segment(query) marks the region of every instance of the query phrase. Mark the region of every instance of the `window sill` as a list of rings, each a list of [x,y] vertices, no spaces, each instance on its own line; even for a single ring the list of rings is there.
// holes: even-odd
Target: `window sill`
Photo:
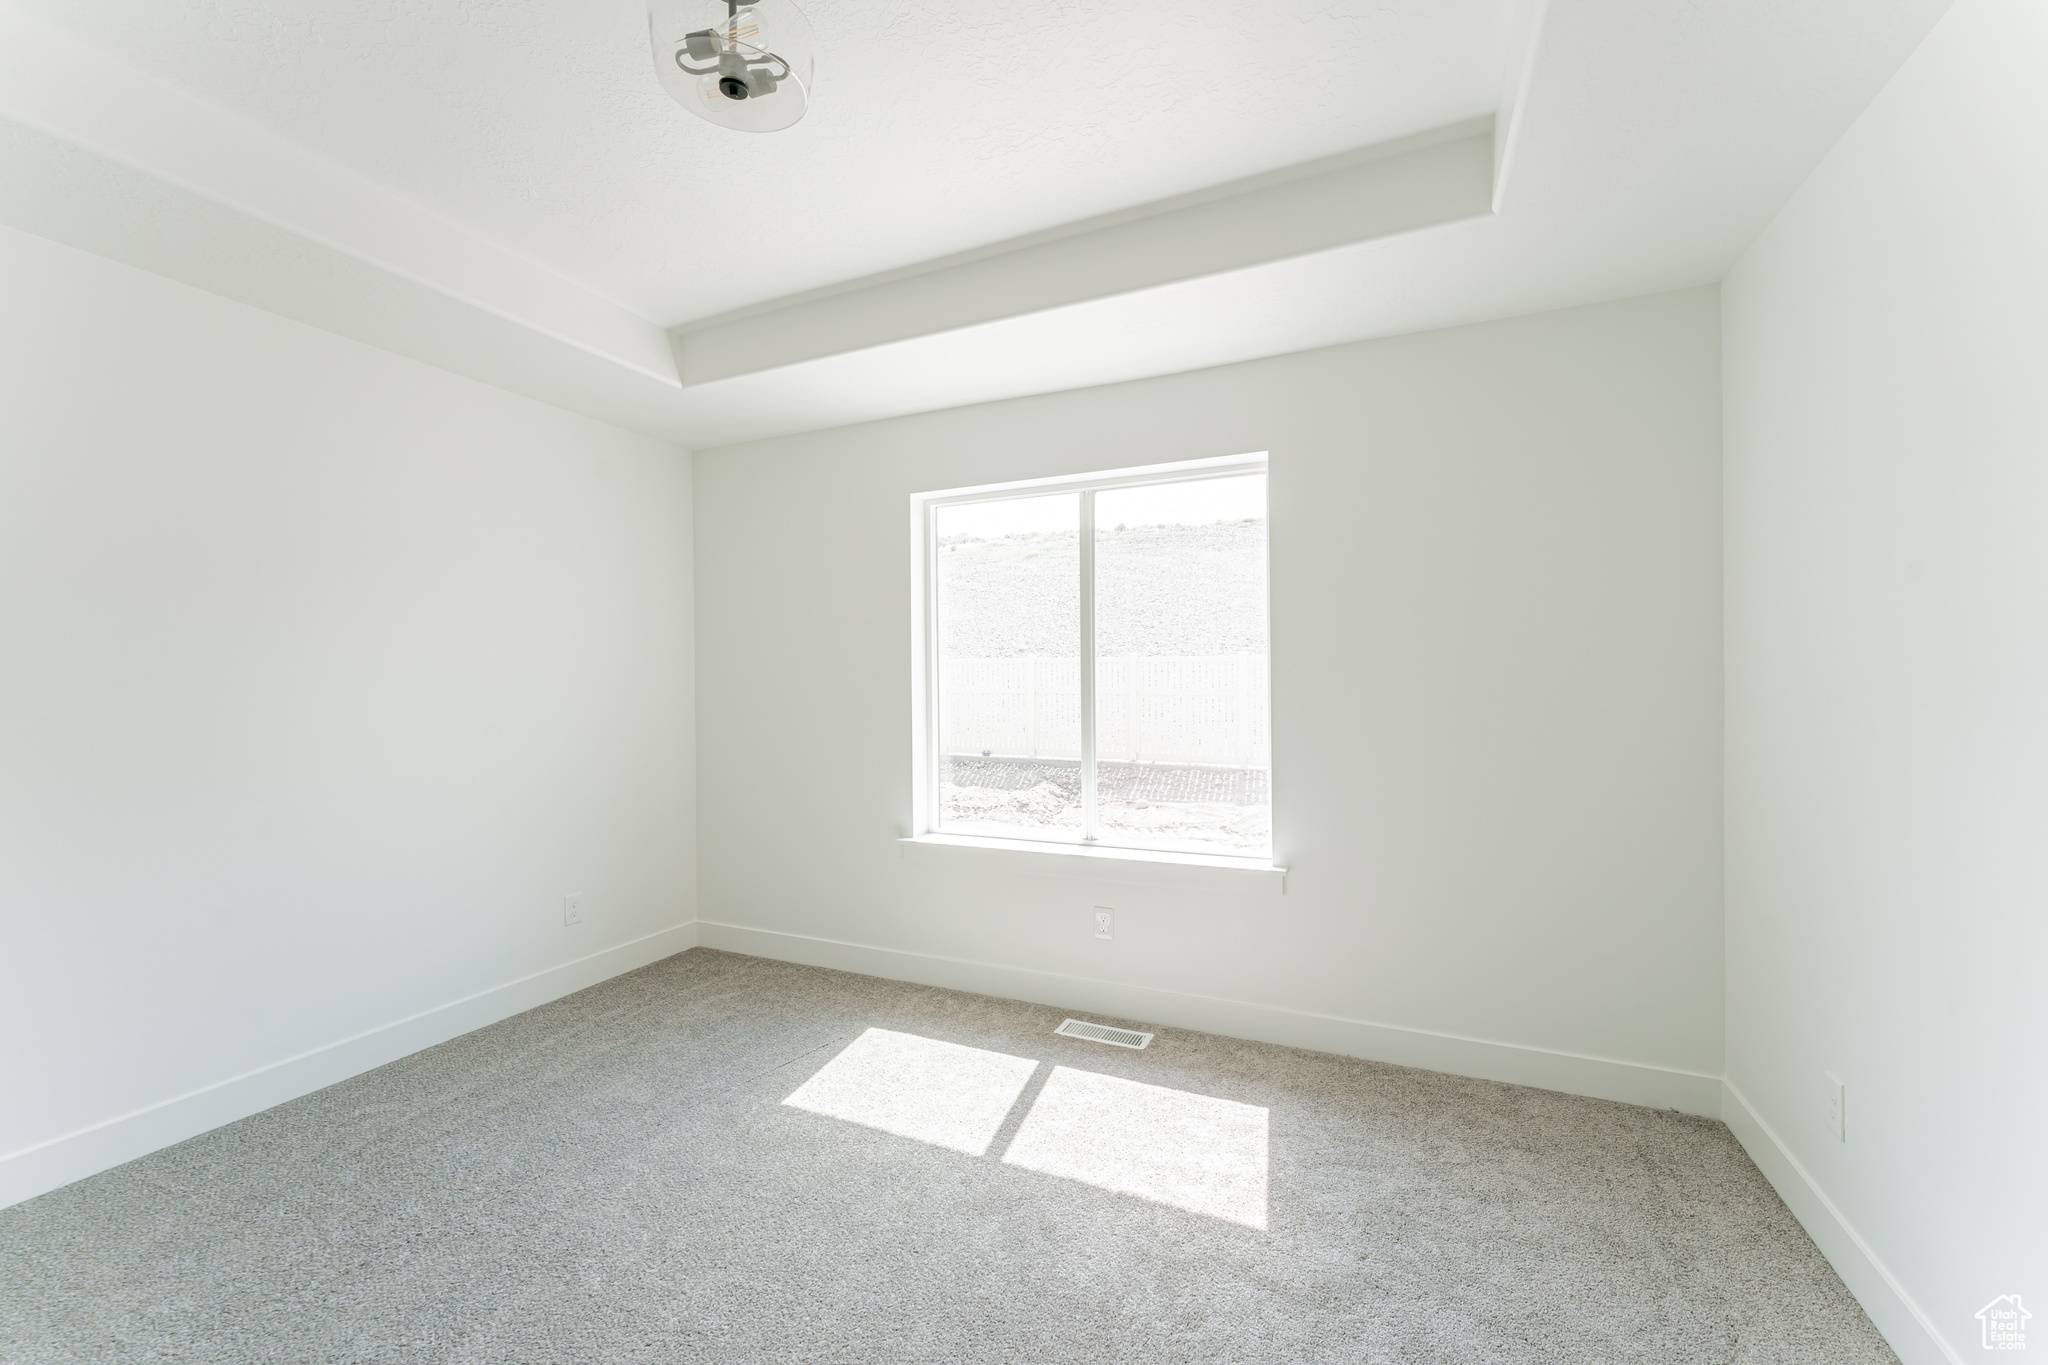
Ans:
[[[907,861],[942,863],[958,867],[1042,875],[1058,875],[1260,896],[1284,895],[1286,869],[1255,858],[1030,842],[932,833],[897,840],[901,856]]]

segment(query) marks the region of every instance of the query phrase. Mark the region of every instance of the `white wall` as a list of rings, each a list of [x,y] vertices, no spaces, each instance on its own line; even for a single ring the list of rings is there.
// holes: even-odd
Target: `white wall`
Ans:
[[[1719,341],[1717,294],[1704,289],[697,453],[702,940],[707,943],[1657,1103],[1714,1109],[1721,1065]],[[921,490],[1260,450],[1271,451],[1276,859],[1292,868],[1281,900],[927,866],[897,856],[910,814],[908,495]],[[1116,940],[1093,939],[1091,906],[1118,909]]]
[[[1981,1355],[1975,1312],[1997,1294],[2022,1293],[2035,1316],[2034,1349],[2048,1345],[2048,1178],[2044,1178],[2042,1056],[2048,1030],[2048,296],[2048,11],[2029,0],[1961,0],[1742,260],[1726,284],[1728,709],[1728,1071],[1731,1083],[1844,1220],[1839,1228],[1808,1190],[1787,1193],[1818,1217],[1817,1236],[1909,1361],[1943,1356],[1845,1232],[1851,1228],[1955,1354]],[[1846,1143],[1826,1130],[1822,1072],[1848,1083]]]
[[[688,457],[666,446],[9,229],[0,229],[0,943],[0,1204],[26,1196],[687,945],[694,908]],[[565,928],[560,897],[584,892],[588,922]]]

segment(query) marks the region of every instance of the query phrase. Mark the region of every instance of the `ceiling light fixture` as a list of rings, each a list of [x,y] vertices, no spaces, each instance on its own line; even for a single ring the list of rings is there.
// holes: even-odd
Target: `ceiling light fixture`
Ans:
[[[797,123],[808,108],[813,66],[813,35],[807,19],[790,0],[649,0],[649,32],[657,74],[664,89],[682,106],[719,126],[753,132],[777,131]]]

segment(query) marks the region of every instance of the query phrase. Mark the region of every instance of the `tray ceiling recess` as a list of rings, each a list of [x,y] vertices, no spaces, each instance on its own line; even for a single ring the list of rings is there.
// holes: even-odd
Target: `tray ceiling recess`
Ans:
[[[805,92],[799,121],[755,138],[686,113],[650,74],[648,11],[610,3],[479,10],[458,0],[288,0],[224,10],[200,0],[0,0],[0,222],[678,444],[703,447],[950,406],[1176,372],[1333,344],[1708,283],[1718,278],[1941,15],[1945,0],[1729,0],[1711,6],[1608,0],[1399,0],[1350,15],[1281,14],[1284,80],[1226,12],[1151,5],[903,7],[900,0],[814,4],[816,71],[767,62]],[[728,19],[749,7],[694,0]]]

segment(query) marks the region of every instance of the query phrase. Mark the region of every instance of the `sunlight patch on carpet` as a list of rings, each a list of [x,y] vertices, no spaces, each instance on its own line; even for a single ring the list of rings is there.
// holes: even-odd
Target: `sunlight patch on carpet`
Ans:
[[[870,1028],[784,1101],[785,1105],[976,1156],[984,1155],[1038,1065],[1037,1061],[884,1029]]]
[[[1061,1066],[1054,1069],[1003,1157],[1005,1163],[1259,1229],[1267,1226],[1268,1111],[1264,1108]]]

